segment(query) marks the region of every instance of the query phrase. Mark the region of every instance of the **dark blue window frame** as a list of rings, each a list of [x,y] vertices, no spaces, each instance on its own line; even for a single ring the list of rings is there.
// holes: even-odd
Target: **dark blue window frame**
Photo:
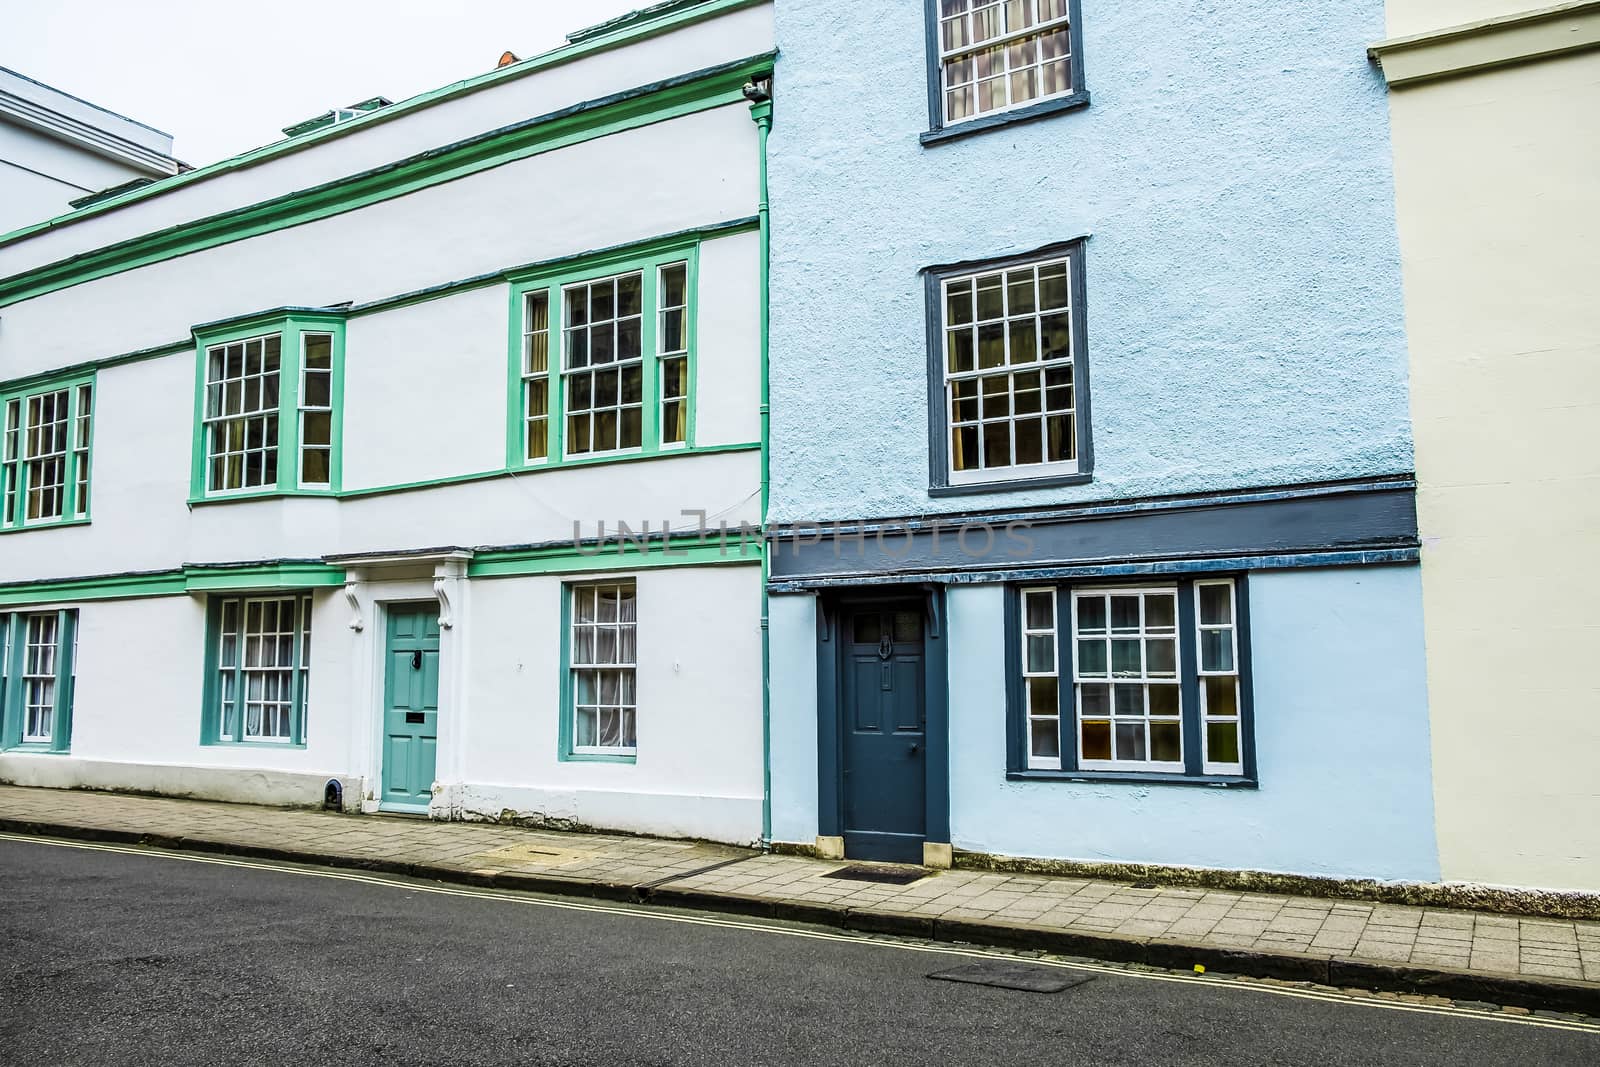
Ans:
[[[921,144],[927,146],[997,128],[1034,120],[1086,107],[1090,102],[1084,73],[1080,1],[1069,0],[1068,20],[1071,45],[1071,63],[1072,91],[1068,94],[1007,110],[945,124],[939,29],[939,0],[924,0],[925,14],[930,129],[920,135]]]
[[[922,270],[925,279],[927,364],[928,368],[929,494],[933,497],[951,497],[1087,484],[1093,481],[1094,458],[1091,411],[1092,394],[1088,348],[1085,266],[1086,237],[1079,237],[1016,254],[927,267]],[[945,395],[945,358],[943,282],[949,277],[1003,269],[1064,257],[1071,262],[1071,324],[1073,351],[1073,384],[1076,408],[1077,468],[1074,472],[1023,478],[996,477],[991,481],[951,483],[949,465],[950,420]]]
[[[1058,717],[1061,770],[1044,770],[1028,768],[1027,712],[1022,673],[1021,585],[1006,586],[1006,668],[1007,779],[1025,781],[1100,781],[1255,788],[1258,784],[1254,736],[1251,631],[1247,576],[1243,573],[1206,573],[1197,575],[1150,576],[1150,581],[1174,584],[1178,589],[1180,686],[1183,711],[1182,728],[1185,768],[1183,773],[1079,769],[1075,686],[1070,649],[1073,638],[1072,597],[1074,590],[1091,590],[1129,584],[1125,582],[1027,583],[1026,588],[1054,587],[1056,594],[1056,612],[1059,655]],[[1233,580],[1237,619],[1241,775],[1206,774],[1203,768],[1194,599],[1195,583],[1223,578]]]

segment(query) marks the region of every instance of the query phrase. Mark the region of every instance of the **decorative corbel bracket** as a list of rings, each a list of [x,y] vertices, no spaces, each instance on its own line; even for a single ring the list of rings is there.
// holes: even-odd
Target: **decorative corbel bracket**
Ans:
[[[451,577],[446,575],[437,575],[433,582],[433,589],[439,604],[439,624],[442,629],[449,629],[453,627],[453,617],[449,589]]]
[[[359,581],[347,581],[344,587],[344,593],[351,610],[351,618],[347,626],[353,631],[359,633],[365,628],[358,593]]]

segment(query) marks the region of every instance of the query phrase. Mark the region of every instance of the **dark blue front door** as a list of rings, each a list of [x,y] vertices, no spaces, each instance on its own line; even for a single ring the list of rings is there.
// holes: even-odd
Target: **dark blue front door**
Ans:
[[[842,650],[843,822],[846,856],[852,858],[921,863],[926,829],[926,770],[923,615],[919,601],[853,607],[844,617]]]

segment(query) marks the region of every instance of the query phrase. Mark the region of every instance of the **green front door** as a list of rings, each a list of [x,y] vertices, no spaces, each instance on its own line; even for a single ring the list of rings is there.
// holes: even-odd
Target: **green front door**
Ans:
[[[425,811],[430,801],[434,779],[438,708],[440,631],[437,605],[398,605],[388,611],[383,719],[382,807]]]

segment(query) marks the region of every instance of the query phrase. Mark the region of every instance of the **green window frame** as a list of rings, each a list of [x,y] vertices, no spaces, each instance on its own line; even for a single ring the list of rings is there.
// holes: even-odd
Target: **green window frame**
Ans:
[[[195,427],[191,475],[191,503],[282,495],[335,495],[341,490],[345,330],[343,313],[290,311],[196,329],[196,378]]]
[[[309,690],[313,601],[310,590],[238,592],[211,596],[207,603],[203,730],[202,744],[304,748],[306,737],[306,710]]]
[[[76,609],[0,613],[0,750],[65,753],[70,750],[75,679],[77,632]]]
[[[562,761],[632,763],[637,762],[638,675],[638,585],[634,575],[619,576],[563,584],[561,604],[560,713],[558,756]]]
[[[508,382],[507,465],[516,470],[654,456],[695,449],[698,240],[644,246],[511,276]]]
[[[0,386],[0,532],[89,522],[95,376],[91,373],[36,381],[28,385]]]

